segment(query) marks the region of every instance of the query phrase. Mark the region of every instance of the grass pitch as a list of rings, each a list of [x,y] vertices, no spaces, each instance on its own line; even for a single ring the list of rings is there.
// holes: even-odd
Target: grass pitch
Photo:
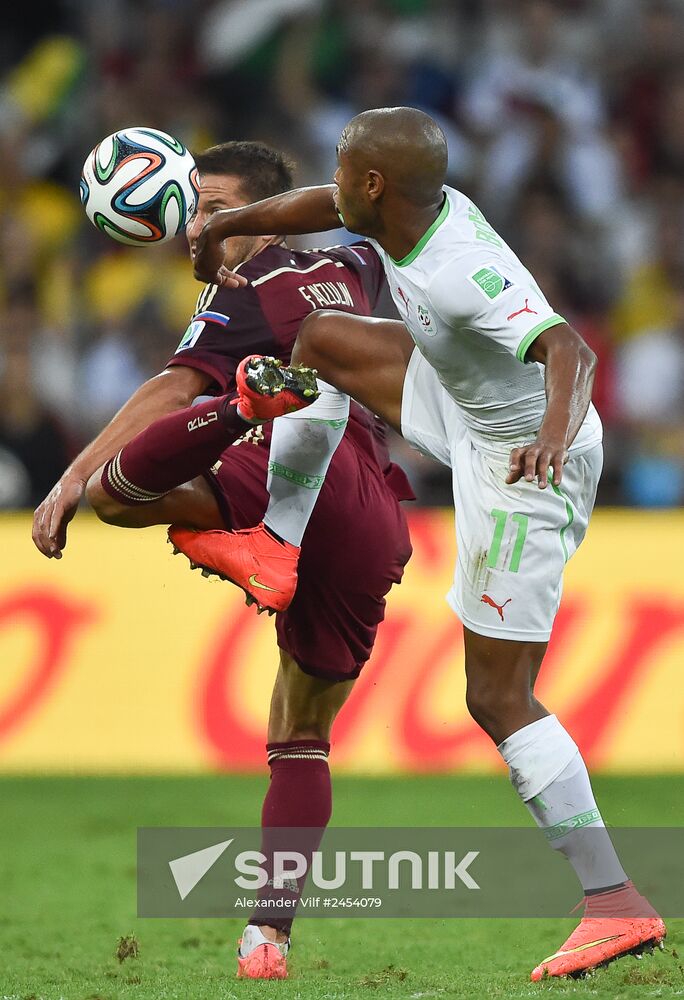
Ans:
[[[0,884],[3,890],[0,911],[0,1000],[245,1000],[276,997],[286,1000],[337,1000],[446,998],[522,998],[552,995],[593,998],[684,997],[684,961],[676,953],[684,948],[684,921],[670,921],[667,950],[638,962],[628,957],[583,981],[528,982],[530,969],[562,943],[574,920],[301,920],[296,926],[288,982],[235,981],[235,942],[243,926],[237,921],[135,919],[135,828],[140,825],[256,825],[266,778],[211,776],[172,778],[0,778]],[[414,777],[399,779],[335,779],[335,823],[339,825],[520,825],[527,817],[504,778]],[[608,821],[614,825],[684,825],[684,777],[596,779],[597,798]]]

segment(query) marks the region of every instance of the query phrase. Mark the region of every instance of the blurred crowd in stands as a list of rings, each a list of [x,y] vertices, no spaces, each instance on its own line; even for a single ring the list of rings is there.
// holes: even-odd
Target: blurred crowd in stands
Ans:
[[[436,117],[448,135],[451,183],[468,193],[531,269],[552,303],[583,335],[600,357],[595,399],[606,428],[606,463],[599,501],[648,507],[684,504],[684,2],[680,0],[36,0],[4,9],[0,57],[0,506],[36,505],[76,451],[103,425],[143,380],[163,368],[187,325],[199,287],[193,280],[182,239],[154,249],[122,248],[87,223],[78,200],[78,180],[85,155],[104,135],[129,124],[162,127],[196,150],[229,138],[258,138],[283,148],[298,163],[298,183],[320,183],[332,178],[336,137],[349,118],[365,108],[402,104],[419,106]],[[396,440],[397,456],[413,475],[422,503],[450,502],[449,475]]]

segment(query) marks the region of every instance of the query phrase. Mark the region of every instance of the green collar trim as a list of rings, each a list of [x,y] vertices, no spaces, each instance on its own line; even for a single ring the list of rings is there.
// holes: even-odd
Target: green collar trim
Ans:
[[[444,201],[439,214],[415,246],[405,257],[400,260],[396,260],[390,257],[394,266],[403,267],[410,265],[417,258],[436,231],[442,224],[448,216],[450,208],[449,199],[445,192]]]

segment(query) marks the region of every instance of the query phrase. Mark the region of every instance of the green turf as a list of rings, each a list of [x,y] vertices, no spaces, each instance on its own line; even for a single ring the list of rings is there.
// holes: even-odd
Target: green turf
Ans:
[[[235,921],[135,919],[135,830],[138,825],[254,825],[266,779],[215,776],[196,778],[0,778],[1,823],[0,828],[0,998],[60,1000],[162,1000],[219,1000],[275,996],[289,1000],[351,1000],[355,998],[523,998],[555,994],[589,998],[684,997],[684,966],[674,950],[684,937],[684,921],[671,921],[667,950],[637,962],[629,957],[582,982],[529,983],[529,970],[562,942],[573,923],[561,920],[416,921],[307,919],[298,922],[287,983],[246,982],[234,980],[234,946],[242,925]],[[336,779],[334,822],[339,825],[515,825],[528,820],[504,778],[417,777],[401,779]],[[598,780],[594,783],[605,815],[613,825],[684,825],[684,777]],[[131,934],[138,940],[139,955],[119,962],[115,955],[120,937]]]

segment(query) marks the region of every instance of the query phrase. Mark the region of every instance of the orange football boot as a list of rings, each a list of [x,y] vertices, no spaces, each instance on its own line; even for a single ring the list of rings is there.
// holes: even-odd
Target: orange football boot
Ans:
[[[280,945],[266,940],[259,928],[248,926],[238,944],[238,959],[237,978],[270,979],[286,979],[288,974],[286,957],[290,946],[289,939]],[[250,949],[247,955],[243,957],[241,951],[244,943]]]
[[[579,979],[589,971],[629,954],[641,959],[643,952],[652,952],[656,944],[662,949],[666,931],[664,922],[644,897],[640,895],[630,881],[619,889],[586,898],[585,915],[578,926],[557,952],[542,961],[531,973],[531,981],[538,981],[546,977],[568,976]]]
[[[317,385],[316,370],[300,366],[284,366],[281,360],[267,356],[253,355],[242,359],[236,371],[237,396],[231,403],[238,406],[240,415],[248,421],[261,422],[299,410],[315,401],[320,394]]]
[[[230,532],[221,530],[197,531],[172,525],[167,532],[175,554],[182,553],[190,560],[191,569],[201,568],[203,577],[215,575],[238,586],[245,592],[247,605],[258,604],[258,613],[267,610],[270,614],[285,610],[293,599],[297,584],[297,566],[300,548],[273,536],[261,521],[257,527]]]

